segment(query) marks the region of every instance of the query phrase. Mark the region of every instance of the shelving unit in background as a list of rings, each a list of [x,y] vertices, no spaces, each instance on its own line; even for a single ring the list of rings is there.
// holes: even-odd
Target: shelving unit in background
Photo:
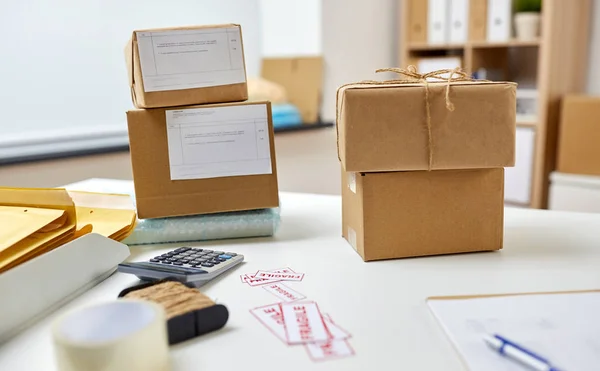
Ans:
[[[413,1],[424,2],[428,0],[399,0],[400,17],[399,58],[400,66],[415,65],[419,58],[450,56],[462,57],[462,68],[470,74],[481,68],[502,70],[505,80],[518,82],[522,79],[533,81],[537,90],[537,117],[517,120],[517,167],[507,169],[506,202],[522,206],[544,209],[547,205],[549,175],[555,166],[560,100],[565,94],[583,92],[586,77],[589,19],[591,0],[544,0],[541,18],[541,37],[535,40],[525,41],[514,39],[504,42],[490,42],[482,39],[474,40],[470,34],[466,43],[440,44],[432,45],[423,40],[422,35],[415,40],[411,30],[411,16],[415,17],[415,9],[410,9]]]

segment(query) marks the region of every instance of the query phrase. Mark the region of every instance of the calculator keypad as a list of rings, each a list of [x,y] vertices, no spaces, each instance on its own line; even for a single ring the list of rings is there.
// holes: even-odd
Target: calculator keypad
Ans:
[[[238,255],[235,253],[220,251],[215,251],[208,249],[185,247],[181,247],[174,250],[155,257],[149,260],[151,263],[162,264],[171,264],[177,266],[181,266],[189,268],[195,268],[199,269],[204,268],[210,268],[215,267],[221,264],[225,264],[229,260]]]

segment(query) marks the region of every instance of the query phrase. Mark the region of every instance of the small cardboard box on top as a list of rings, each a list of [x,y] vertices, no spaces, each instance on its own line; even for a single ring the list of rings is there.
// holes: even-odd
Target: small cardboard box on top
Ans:
[[[338,90],[337,109],[338,151],[343,167],[348,171],[362,172],[494,168],[515,166],[516,109],[516,84],[501,82],[469,81],[452,81],[454,82],[404,83],[376,83],[370,82],[345,85]]]
[[[139,219],[213,213],[278,207],[279,201],[271,106],[269,102],[247,102],[154,109],[128,111],[127,116],[136,203]]]
[[[243,45],[240,25],[234,24],[138,30],[134,32],[126,47],[125,52],[129,82],[133,104],[138,108],[172,107],[172,106],[243,101],[248,99],[248,94]]]
[[[573,95],[565,98],[562,103],[562,115],[560,125],[560,135],[558,151],[558,163],[557,167],[558,171],[566,173],[589,175],[600,175],[600,97],[584,96]]]
[[[504,168],[487,169],[393,172],[371,173],[342,172],[342,235],[365,261],[468,252],[497,250],[502,248],[503,238],[503,214]]]

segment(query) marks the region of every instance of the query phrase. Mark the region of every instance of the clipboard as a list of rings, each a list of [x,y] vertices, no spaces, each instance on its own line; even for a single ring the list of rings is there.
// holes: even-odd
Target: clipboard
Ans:
[[[499,371],[514,368],[513,361],[501,356],[489,349],[483,340],[484,335],[500,334],[551,359],[554,366],[560,369],[589,369],[591,365],[600,365],[600,317],[594,315],[600,311],[600,289],[578,290],[451,296],[434,296],[426,299],[429,309],[459,355],[464,366],[469,370]]]
[[[427,298],[426,301],[435,300],[465,300],[483,298],[503,297],[510,296],[538,295],[566,294],[589,293],[595,292],[600,293],[600,289],[593,289],[591,290],[581,290],[561,291],[539,292],[525,292],[513,293],[491,294],[464,295],[448,296],[432,296]]]

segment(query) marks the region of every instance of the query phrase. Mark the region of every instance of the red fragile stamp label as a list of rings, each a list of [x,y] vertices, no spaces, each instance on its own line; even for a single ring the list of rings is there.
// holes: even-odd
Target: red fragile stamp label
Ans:
[[[255,317],[269,330],[277,337],[284,342],[287,342],[286,337],[286,333],[282,315],[281,310],[279,304],[273,304],[250,310],[251,314]]]
[[[274,283],[272,284],[267,284],[262,286],[264,289],[282,300],[286,302],[291,302],[306,298],[304,295],[286,286],[281,283]]]
[[[330,339],[331,335],[325,324],[318,307],[315,302],[304,302],[302,303],[284,303],[280,304],[281,311],[285,328],[287,342],[290,344],[304,344],[319,341],[326,341]]]
[[[277,280],[292,281],[300,281],[304,278],[304,273],[284,273],[274,272],[262,271],[258,271],[254,276],[255,279],[260,279],[258,278],[267,279]]]
[[[245,274],[240,276],[241,281],[251,286],[257,286],[266,284],[271,283],[279,282],[279,279],[256,278],[255,273],[250,274]],[[294,271],[288,268],[283,268],[275,270],[268,272],[277,273],[295,273]]]
[[[308,353],[310,357],[314,361],[321,361],[340,358],[348,357],[354,355],[354,351],[350,345],[346,340],[335,340],[331,339],[331,340],[325,342],[305,344],[305,348]]]

